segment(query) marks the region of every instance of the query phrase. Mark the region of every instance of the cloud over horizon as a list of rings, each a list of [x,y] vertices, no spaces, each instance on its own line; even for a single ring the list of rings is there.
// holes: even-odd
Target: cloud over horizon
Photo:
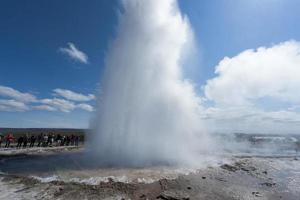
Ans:
[[[268,48],[266,47],[261,47],[255,50],[251,49],[247,50],[232,58],[225,57],[217,66],[215,72],[217,76],[215,78],[208,80],[204,90],[207,98],[219,104],[240,105],[247,105],[252,103],[256,100],[267,97],[279,101],[293,103],[300,103],[300,95],[299,91],[300,85],[300,43],[295,41],[288,41]]]
[[[214,106],[209,107],[204,114],[204,118],[209,121],[214,121],[215,125],[222,127],[231,128],[238,130],[258,131],[287,132],[291,132],[296,133],[300,127],[300,115],[299,111],[300,99],[300,95],[299,91],[300,85],[300,43],[296,41],[288,41],[269,47],[262,47],[255,49],[246,50],[231,58],[225,57],[216,67],[215,72],[216,76],[208,81],[204,88],[205,97],[210,101],[214,103]]]
[[[17,90],[10,87],[0,85],[0,96],[4,97],[4,99],[0,99],[0,112],[22,112],[34,110],[50,111],[52,112],[56,111],[68,113],[76,109],[80,109],[89,112],[93,112],[94,110],[93,106],[89,104],[85,103],[75,103],[78,102],[82,102],[91,101],[95,99],[95,95],[91,94],[86,95],[74,92],[70,90],[60,89],[55,89],[52,95],[62,97],[64,98],[56,98],[58,97],[51,98],[39,99],[35,96],[29,93],[23,93]]]
[[[87,64],[89,63],[87,54],[77,48],[74,43],[69,42],[67,45],[69,46],[67,47],[61,47],[60,46],[59,51],[62,53],[67,55],[72,59],[75,61],[85,64]]]

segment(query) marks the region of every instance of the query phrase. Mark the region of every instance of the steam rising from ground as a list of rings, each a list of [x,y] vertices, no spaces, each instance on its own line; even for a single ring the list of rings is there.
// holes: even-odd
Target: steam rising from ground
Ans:
[[[187,19],[181,15],[176,0],[128,0],[123,2],[124,9],[119,19],[118,34],[109,51],[106,62],[106,70],[102,84],[102,94],[99,98],[96,118],[92,124],[94,132],[91,142],[91,147],[101,161],[113,164],[123,164],[138,165],[151,164],[159,162],[178,163],[190,163],[195,155],[206,150],[209,143],[202,127],[200,117],[200,100],[196,95],[192,84],[182,77],[182,63],[193,42],[193,34]]]

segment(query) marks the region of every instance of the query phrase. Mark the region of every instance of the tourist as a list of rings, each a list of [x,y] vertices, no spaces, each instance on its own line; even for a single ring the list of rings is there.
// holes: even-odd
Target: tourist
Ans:
[[[48,145],[48,136],[46,133],[43,138],[43,147],[47,147]]]
[[[62,138],[60,134],[59,133],[56,137],[55,142],[56,142],[56,146],[61,146]]]
[[[40,147],[43,141],[43,133],[42,133],[38,136],[37,140],[38,144],[37,143],[37,147]]]
[[[64,146],[66,142],[66,137],[64,136],[62,136],[62,139],[61,146]]]
[[[71,144],[69,145],[74,146],[75,144],[75,136],[72,134],[70,138],[70,139]]]
[[[52,146],[52,145],[53,139],[52,141],[53,138],[51,134],[49,134],[47,144],[47,146]]]
[[[24,137],[22,136],[20,136],[17,141],[17,148],[21,148],[24,140]]]
[[[66,139],[66,146],[69,146],[70,145],[70,141],[71,141],[69,136],[67,136]]]
[[[29,139],[27,134],[26,136],[25,134],[23,142],[23,148],[27,148],[27,144]]]
[[[80,138],[81,143],[84,144],[85,140],[85,136],[83,134]]]
[[[13,139],[13,134],[8,134],[6,137],[6,143],[5,148],[9,148],[11,143],[12,143],[14,138]]]
[[[31,135],[27,134],[21,135],[16,139],[16,143],[14,146],[17,148],[27,148],[27,147],[31,148],[35,147],[35,143],[37,147],[49,147],[58,146],[56,147],[63,146],[79,146],[79,143],[84,141],[84,137],[85,136],[72,134],[73,135],[66,135],[58,134],[56,135],[51,133],[49,134],[45,134],[41,133],[37,136],[35,135]],[[4,136],[0,134],[0,148],[2,147],[2,143],[6,142],[5,143],[4,148],[10,148],[15,139],[13,135],[14,134],[8,134]]]
[[[75,146],[79,146],[79,136],[75,136]]]
[[[35,142],[36,140],[36,138],[33,134],[30,139],[30,146],[28,147],[34,147]]]
[[[54,145],[55,137],[55,135],[53,133],[51,136],[51,145]]]

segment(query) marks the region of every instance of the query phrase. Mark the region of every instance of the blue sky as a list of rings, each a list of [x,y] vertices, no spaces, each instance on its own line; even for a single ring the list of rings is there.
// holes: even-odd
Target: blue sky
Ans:
[[[115,36],[115,32],[117,24],[117,11],[120,6],[118,0],[42,0],[21,1],[17,0],[1,0],[0,8],[0,85],[4,91],[0,97],[2,101],[2,112],[0,109],[0,127],[69,127],[84,128],[88,127],[89,119],[93,112],[90,106],[95,106],[95,98],[87,98],[96,93],[104,67],[105,56],[109,45]],[[192,78],[198,87],[198,91],[202,96],[201,86],[205,85],[207,80],[212,79],[217,76],[214,72],[217,65],[225,56],[234,57],[247,49],[255,49],[262,46],[269,47],[290,40],[300,41],[299,15],[300,1],[293,0],[182,0],[178,2],[182,12],[188,16],[196,36],[200,62],[196,72]],[[27,109],[23,106],[11,101],[9,105],[4,100],[18,100],[15,95],[18,91],[23,94],[32,94],[35,98],[43,100],[43,105],[48,107],[43,107],[33,99],[30,104],[37,109]],[[272,111],[282,111],[281,106],[294,107],[299,104],[285,102],[279,104],[272,99],[272,105],[276,105]],[[213,92],[210,92],[208,104],[217,104],[218,100],[214,99]],[[69,51],[72,45],[77,53],[73,59]],[[266,104],[259,98],[257,104],[267,110]],[[55,98],[63,99],[69,102],[56,102]],[[66,110],[58,106],[69,106]],[[18,106],[17,110],[12,106]],[[54,109],[49,111],[50,107]]]

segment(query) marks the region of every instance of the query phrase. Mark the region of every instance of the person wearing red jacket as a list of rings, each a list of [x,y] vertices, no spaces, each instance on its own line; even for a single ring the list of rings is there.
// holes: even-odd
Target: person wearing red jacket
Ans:
[[[14,138],[12,134],[8,134],[6,137],[6,143],[5,148],[9,148],[11,143],[12,143]]]

